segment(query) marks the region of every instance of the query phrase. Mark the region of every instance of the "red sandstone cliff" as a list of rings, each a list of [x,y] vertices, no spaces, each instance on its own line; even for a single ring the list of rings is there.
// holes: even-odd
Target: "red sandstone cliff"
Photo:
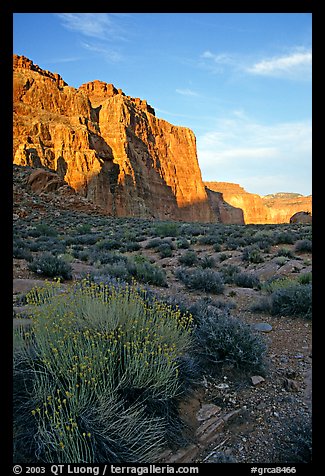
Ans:
[[[294,196],[294,194],[276,194],[272,196],[262,197],[256,194],[246,192],[243,187],[237,184],[224,182],[205,182],[206,188],[213,191],[222,193],[224,201],[233,206],[243,209],[245,224],[289,223],[291,216],[300,211],[305,211],[312,212],[312,196]]]
[[[27,58],[14,55],[14,164],[38,167],[44,166],[56,171],[74,189],[116,216],[132,216],[207,222],[214,222],[216,218],[210,206],[197,159],[195,136],[190,129],[173,125],[155,116],[153,108],[145,101],[127,96],[113,85],[98,81],[87,83],[76,89],[67,85],[59,75],[44,71]]]

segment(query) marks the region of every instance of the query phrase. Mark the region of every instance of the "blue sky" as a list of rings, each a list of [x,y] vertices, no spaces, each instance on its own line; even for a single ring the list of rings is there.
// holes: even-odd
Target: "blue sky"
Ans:
[[[113,84],[127,95],[147,100],[155,109],[157,116],[174,124],[191,128],[196,136],[199,162],[203,179],[209,181],[222,181],[238,183],[249,192],[262,195],[285,191],[308,195],[312,193],[311,173],[312,85],[311,69],[312,17],[307,13],[63,13],[14,13],[13,18],[13,52],[27,57],[44,69],[59,73],[69,85],[77,88],[83,83],[97,79]]]

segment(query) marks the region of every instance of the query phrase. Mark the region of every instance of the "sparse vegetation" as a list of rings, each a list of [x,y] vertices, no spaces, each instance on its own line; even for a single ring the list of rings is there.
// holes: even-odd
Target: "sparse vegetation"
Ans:
[[[287,394],[272,387],[272,367],[269,374],[265,342],[271,342],[271,352],[282,358],[275,333],[267,335],[255,330],[244,321],[251,321],[251,301],[253,296],[260,296],[254,305],[256,322],[283,322],[294,334],[296,325],[306,331],[300,319],[311,319],[312,304],[311,243],[311,225],[234,225],[163,222],[139,219],[93,216],[63,209],[58,216],[54,214],[27,217],[14,223],[14,256],[17,269],[15,276],[71,280],[71,264],[76,276],[89,275],[87,287],[75,281],[68,291],[64,289],[35,306],[32,329],[19,330],[15,336],[15,362],[14,451],[16,462],[71,462],[74,454],[77,461],[153,461],[166,445],[176,449],[185,444],[189,429],[185,430],[178,411],[180,399],[187,398],[195,386],[202,389],[204,380],[205,402],[218,404],[226,412],[238,407],[231,399],[244,388],[247,395],[258,395],[254,388],[249,392],[251,375],[264,375],[263,394],[269,405],[274,391],[274,405],[294,409],[295,393]],[[134,304],[161,319],[166,309],[169,321],[175,315],[186,315],[187,310],[194,316],[194,323],[188,327],[189,350],[174,354],[173,367],[156,366],[159,375],[154,381],[153,371],[146,373],[145,355],[138,356],[133,347],[127,357],[134,366],[127,371],[126,360],[119,354],[122,344],[129,342],[117,326],[112,335],[104,330],[109,319],[124,319],[122,331],[135,339],[132,328]],[[112,373],[98,357],[99,351],[104,352],[118,349]],[[290,450],[311,447],[288,436],[287,450],[281,456],[283,462],[290,462]],[[16,295],[14,316],[29,317],[23,308],[27,303],[25,296]],[[150,326],[148,332],[151,345],[145,348],[155,353],[158,336],[154,336],[156,325]],[[280,435],[287,431],[285,423],[274,417],[266,421],[265,429],[277,423]],[[63,394],[74,377],[81,390],[69,397]],[[82,376],[70,372],[74,360],[68,359],[74,350]],[[166,323],[163,334],[178,347],[178,337],[173,335]],[[248,400],[242,402],[260,416],[264,411]],[[111,294],[120,296],[111,309],[107,302]],[[214,462],[226,462],[226,455],[217,453]],[[218,390],[217,385],[221,382],[230,384],[228,390]],[[172,378],[173,383],[163,379],[172,367]],[[91,361],[85,357],[91,357],[94,363],[89,369],[80,367]],[[308,345],[310,323],[305,322]],[[148,341],[143,330],[142,349]],[[55,404],[45,407],[42,403],[48,404],[48,395]],[[49,416],[54,417],[58,428],[52,426]],[[289,366],[301,369],[291,358]],[[282,326],[275,329],[283,339]],[[70,434],[76,436],[72,444],[68,443]],[[92,377],[100,382],[95,389]],[[124,371],[137,378],[124,377]],[[288,366],[281,360],[281,371]],[[168,394],[159,394],[163,386]],[[132,288],[129,302],[125,297]],[[154,355],[147,361],[153,366]],[[294,343],[287,342],[294,353]],[[175,395],[167,388],[177,388]],[[45,323],[50,323],[46,336]],[[62,350],[57,357],[55,348]],[[52,357],[47,360],[43,351]],[[71,339],[63,339],[70,332]],[[142,387],[137,379],[143,378]],[[42,321],[43,331],[38,327]]]

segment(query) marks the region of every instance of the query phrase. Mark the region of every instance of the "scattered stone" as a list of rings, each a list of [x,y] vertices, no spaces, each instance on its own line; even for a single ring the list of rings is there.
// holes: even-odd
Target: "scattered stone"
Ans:
[[[221,390],[225,390],[225,389],[229,388],[229,385],[225,383],[221,383],[215,386],[215,387]]]
[[[197,413],[197,420],[200,421],[204,421],[209,419],[217,414],[221,411],[221,407],[218,406],[213,404],[204,404]]]
[[[287,378],[286,377],[283,381],[283,385],[286,390],[289,391],[294,392],[298,392],[299,390],[299,384],[295,380]]]
[[[259,323],[253,324],[253,328],[261,332],[268,332],[272,331],[273,328],[272,327],[270,324],[263,322],[261,323]]]
[[[258,385],[266,380],[261,376],[252,376],[251,379],[252,383],[254,386]]]

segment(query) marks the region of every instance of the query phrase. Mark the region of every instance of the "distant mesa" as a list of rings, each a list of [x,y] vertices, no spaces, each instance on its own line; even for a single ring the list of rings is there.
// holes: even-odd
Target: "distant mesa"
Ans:
[[[14,107],[13,141],[14,164],[47,169],[57,174],[58,178],[38,173],[33,186],[47,189],[63,186],[60,180],[68,184],[73,190],[113,216],[130,216],[166,220],[232,223],[287,223],[294,213],[304,210],[311,212],[311,197],[293,196],[283,193],[265,197],[247,193],[240,185],[221,182],[203,182],[197,156],[195,134],[189,128],[177,126],[156,117],[154,108],[143,99],[130,97],[112,84],[97,80],[83,84],[78,88],[70,87],[59,74],[44,70],[24,56],[13,55]]]

